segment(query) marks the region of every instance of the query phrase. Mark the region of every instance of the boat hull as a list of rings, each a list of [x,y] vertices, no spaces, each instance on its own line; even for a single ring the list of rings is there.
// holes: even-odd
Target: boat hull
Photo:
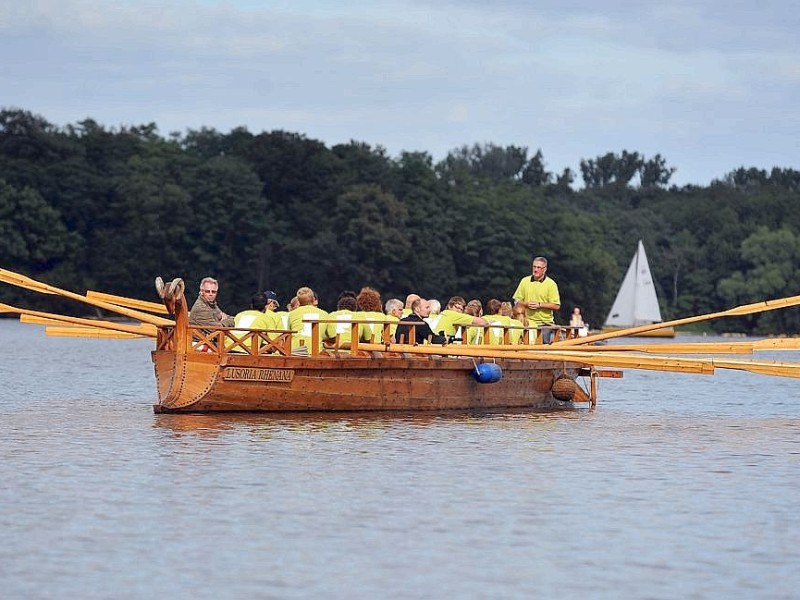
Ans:
[[[556,361],[532,361],[512,359],[493,360],[502,368],[502,377],[495,383],[480,383],[472,376],[476,366],[472,359],[400,355],[380,355],[376,353],[361,357],[312,356],[308,357],[282,356],[217,355],[203,352],[178,353],[158,349],[152,353],[158,387],[159,401],[153,408],[158,413],[193,413],[243,411],[266,412],[311,411],[413,411],[480,410],[515,408],[550,410],[572,407],[573,402],[555,399],[551,390],[558,377],[574,380],[579,374],[589,374],[577,364],[571,365]],[[590,397],[576,384],[574,402],[590,402]]]

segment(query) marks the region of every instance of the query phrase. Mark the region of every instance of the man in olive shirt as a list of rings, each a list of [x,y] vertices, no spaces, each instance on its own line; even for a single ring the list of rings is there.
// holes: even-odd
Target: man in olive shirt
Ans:
[[[218,283],[214,278],[206,277],[201,281],[199,296],[189,312],[189,325],[215,327],[219,326],[230,327],[234,326],[234,318],[228,315],[217,305]]]
[[[529,325],[536,327],[554,324],[554,311],[560,310],[560,296],[557,283],[546,275],[548,262],[546,258],[540,256],[533,259],[532,266],[532,275],[521,278],[516,290],[513,295],[516,304],[525,306],[525,310]],[[552,340],[553,330],[543,330],[543,342],[548,344]]]

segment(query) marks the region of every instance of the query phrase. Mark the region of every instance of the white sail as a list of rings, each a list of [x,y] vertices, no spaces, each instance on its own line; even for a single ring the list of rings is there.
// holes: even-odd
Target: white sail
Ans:
[[[662,322],[658,301],[651,273],[642,241],[639,240],[637,250],[631,262],[605,323],[606,327],[621,327],[625,328],[652,323]]]

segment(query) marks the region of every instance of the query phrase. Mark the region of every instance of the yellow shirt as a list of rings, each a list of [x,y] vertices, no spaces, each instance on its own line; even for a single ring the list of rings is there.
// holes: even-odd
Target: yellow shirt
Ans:
[[[328,313],[316,306],[312,305],[305,305],[293,310],[289,312],[289,327],[294,333],[292,337],[292,349],[304,345],[311,350],[312,332],[312,324],[303,320],[319,320],[328,318]],[[319,326],[319,336],[318,351],[322,349],[322,341],[326,333],[326,327]]]
[[[560,304],[560,297],[558,288],[556,282],[546,276],[542,282],[533,280],[530,275],[521,279],[513,295],[514,300],[525,302],[536,302]],[[549,324],[554,324],[553,310],[544,308],[532,309],[526,307],[526,314],[530,326],[535,326]]]
[[[451,336],[455,335],[459,326],[467,325],[471,325],[473,321],[473,316],[449,309],[445,309],[440,314],[440,319],[434,332],[444,331],[444,335]]]
[[[355,312],[344,309],[329,313],[328,318],[335,319],[341,322],[333,323],[328,323],[326,329],[326,339],[335,339],[338,335],[340,347],[345,345],[349,347],[352,337],[352,324],[349,322],[355,318]]]

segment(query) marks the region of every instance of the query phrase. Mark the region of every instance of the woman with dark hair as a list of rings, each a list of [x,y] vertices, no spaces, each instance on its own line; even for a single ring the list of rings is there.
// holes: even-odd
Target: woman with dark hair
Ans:
[[[333,340],[334,347],[341,349],[349,349],[351,344],[352,330],[351,322],[354,318],[357,308],[355,292],[343,292],[339,297],[335,311],[329,313],[328,318],[335,319],[340,322],[334,323],[328,323],[326,330],[326,338]]]
[[[372,287],[364,286],[360,291],[356,297],[357,312],[356,317],[363,320],[378,321],[378,323],[370,324],[365,323],[360,325],[359,330],[359,337],[360,341],[381,343],[382,339],[382,333],[383,327],[381,322],[386,317],[382,311],[382,306],[380,293]]]

